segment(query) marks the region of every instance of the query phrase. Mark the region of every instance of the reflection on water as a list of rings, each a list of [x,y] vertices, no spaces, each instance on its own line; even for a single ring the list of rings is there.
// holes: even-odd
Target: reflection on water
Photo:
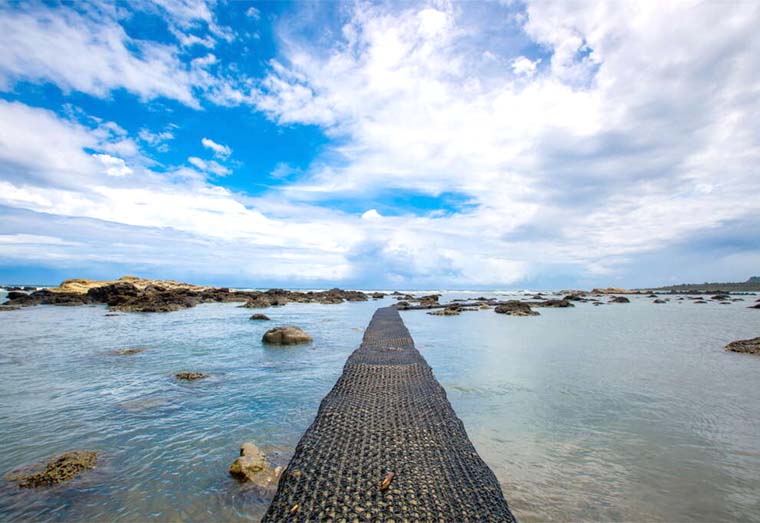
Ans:
[[[583,303],[572,309],[541,309],[541,317],[515,318],[483,311],[438,318],[417,310],[402,313],[408,327],[444,387],[479,451],[498,476],[520,521],[693,521],[760,520],[760,387],[760,358],[722,352],[727,341],[759,335],[760,312],[746,308],[746,303],[695,305],[683,301],[654,306],[649,299],[635,298],[631,304],[594,307]],[[0,355],[0,473],[65,450],[81,448],[101,451],[98,468],[73,482],[49,489],[27,491],[0,482],[0,514],[5,520],[166,521],[257,520],[267,507],[261,493],[228,477],[227,470],[243,440],[256,441],[276,465],[286,463],[298,439],[313,418],[320,401],[338,377],[348,354],[358,345],[365,325],[380,302],[333,305],[297,304],[266,310],[273,322],[249,322],[250,311],[230,304],[209,304],[170,314],[128,314],[106,318],[104,307],[45,307],[0,313]],[[263,331],[277,324],[297,324],[314,336],[314,345],[289,348],[266,348],[259,343]],[[203,371],[212,377],[187,384],[173,380],[174,372]],[[124,347],[147,347],[142,353],[118,357],[111,352]]]

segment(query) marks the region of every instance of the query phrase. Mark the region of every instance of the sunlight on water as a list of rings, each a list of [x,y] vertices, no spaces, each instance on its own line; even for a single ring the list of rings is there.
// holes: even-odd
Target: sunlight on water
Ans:
[[[420,350],[433,368],[479,452],[500,479],[515,514],[522,521],[632,520],[663,521],[760,520],[760,413],[760,358],[722,352],[727,341],[760,335],[760,311],[747,309],[747,303],[695,305],[685,301],[653,306],[650,299],[634,298],[630,304],[595,307],[583,303],[572,309],[541,309],[541,316],[525,318],[497,315],[490,311],[469,312],[456,317],[433,317],[420,310],[401,313]],[[252,488],[237,483],[226,473],[242,442],[252,440],[264,449],[275,464],[285,464],[323,397],[332,386],[375,309],[386,301],[335,305],[295,304],[266,310],[272,322],[250,322],[251,311],[232,304],[208,304],[169,314],[124,314],[107,318],[105,307],[41,307],[0,313],[3,342],[0,351],[0,473],[69,449],[99,450],[99,467],[68,484],[49,489],[21,490],[4,481],[0,487],[0,514],[6,520],[161,521],[258,520],[268,501]],[[289,348],[266,348],[259,342],[264,331],[279,323],[300,325],[316,339],[312,345]],[[193,383],[176,383],[173,373],[186,370],[211,373],[211,378]],[[145,353],[115,357],[113,349],[144,346]]]

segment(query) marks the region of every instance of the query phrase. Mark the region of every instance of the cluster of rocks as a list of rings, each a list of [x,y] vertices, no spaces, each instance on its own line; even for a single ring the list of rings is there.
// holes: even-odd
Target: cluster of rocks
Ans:
[[[290,302],[334,304],[369,300],[368,295],[362,292],[333,289],[326,291],[316,291],[302,292],[274,289],[263,292],[259,291],[239,291],[227,288],[206,287],[171,281],[150,280],[127,276],[115,281],[101,281],[77,279],[64,281],[58,288],[36,290],[32,292],[14,291],[9,292],[5,307],[19,307],[37,305],[66,305],[107,304],[111,310],[130,312],[170,312],[193,307],[201,303],[222,302],[244,302],[244,307],[261,308],[284,305]],[[384,293],[373,293],[372,298],[382,298]]]
[[[536,316],[540,314],[538,311],[533,311],[528,303],[517,300],[511,300],[509,301],[503,302],[495,306],[494,311],[499,314],[504,314],[514,316]]]

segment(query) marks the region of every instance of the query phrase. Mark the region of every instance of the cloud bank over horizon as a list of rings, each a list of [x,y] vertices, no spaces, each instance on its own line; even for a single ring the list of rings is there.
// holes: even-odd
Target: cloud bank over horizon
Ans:
[[[51,283],[66,276],[115,277],[127,273],[240,286],[349,286],[373,288],[530,288],[657,285],[686,281],[743,280],[760,270],[760,130],[760,6],[750,4],[581,2],[427,3],[256,4],[189,0],[160,0],[113,6],[93,2],[59,6],[12,3],[0,7],[0,30],[4,51],[0,56],[0,280]]]

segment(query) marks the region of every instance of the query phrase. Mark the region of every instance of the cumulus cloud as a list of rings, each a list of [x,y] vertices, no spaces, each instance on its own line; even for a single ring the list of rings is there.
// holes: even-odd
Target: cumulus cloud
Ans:
[[[315,202],[342,194],[349,197],[391,188],[437,195],[447,190],[465,194],[477,204],[474,210],[436,219],[431,228],[450,232],[434,249],[455,264],[458,252],[467,251],[473,231],[489,246],[481,261],[503,261],[518,273],[534,259],[553,260],[588,275],[617,273],[641,254],[655,251],[760,211],[760,205],[741,196],[760,191],[760,182],[753,173],[760,151],[756,137],[759,105],[757,72],[760,41],[754,28],[760,18],[757,7],[742,3],[733,6],[684,3],[638,6],[598,2],[580,5],[540,0],[529,4],[522,18],[525,32],[547,55],[532,61],[508,48],[497,51],[468,36],[478,33],[456,7],[390,9],[384,5],[356,10],[342,29],[340,40],[323,49],[287,33],[286,59],[272,65],[270,75],[260,84],[257,105],[278,122],[318,124],[341,142],[329,151],[341,161],[315,163],[308,178],[288,188],[288,196]],[[483,71],[475,57],[488,52],[496,65],[505,59],[522,78],[516,83],[507,71]],[[425,244],[430,234],[417,233],[411,225],[399,224],[411,245]],[[546,74],[535,75],[537,63],[548,60]]]
[[[216,160],[190,156],[185,165],[154,172],[134,140],[159,148],[172,138],[145,129],[135,138],[115,123],[64,117],[19,103],[0,101],[0,234],[21,235],[4,259],[31,260],[46,256],[74,264],[83,256],[101,263],[122,264],[129,260],[158,269],[170,262],[189,271],[218,270],[220,274],[366,283],[394,286],[515,286],[561,275],[579,284],[606,284],[632,274],[642,286],[698,260],[699,270],[727,274],[727,267],[748,268],[760,258],[757,236],[760,203],[747,196],[760,192],[755,166],[760,162],[760,40],[756,28],[760,13],[752,4],[622,4],[615,2],[576,4],[538,0],[525,6],[490,4],[488,16],[471,16],[467,4],[357,5],[346,9],[344,24],[317,41],[286,19],[277,28],[282,51],[249,96],[247,80],[220,78],[221,53],[205,53],[188,62],[172,45],[131,41],[112,16],[99,21],[69,9],[8,12],[0,24],[9,44],[0,61],[0,87],[9,88],[19,79],[50,82],[99,97],[121,87],[144,99],[166,97],[197,108],[202,100],[223,105],[250,103],[280,125],[319,125],[331,141],[305,171],[289,166],[287,157],[270,173],[280,184],[254,199],[221,186],[231,148],[207,138],[201,141]],[[207,48],[230,36],[203,7],[188,0],[155,4],[174,17],[173,27],[188,38],[209,38]],[[424,197],[427,206],[386,211],[380,195]],[[499,34],[507,23],[520,25],[522,33],[497,45],[486,35]],[[730,239],[736,250],[703,255],[717,237]],[[344,213],[332,204],[355,199],[369,202]],[[69,56],[91,56],[92,63],[66,63]],[[23,235],[62,239],[35,242]],[[462,205],[447,204],[445,196],[453,194]],[[201,24],[210,27],[210,36],[196,31]],[[124,174],[103,177],[104,169]]]
[[[100,161],[105,168],[106,175],[118,177],[125,176],[134,172],[126,164],[126,163],[122,158],[118,158],[107,154],[94,154],[93,157]]]

